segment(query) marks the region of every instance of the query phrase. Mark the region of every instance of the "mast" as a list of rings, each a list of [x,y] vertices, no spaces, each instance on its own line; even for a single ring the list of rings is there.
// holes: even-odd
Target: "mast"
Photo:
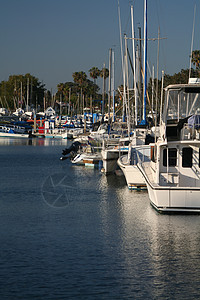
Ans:
[[[156,86],[156,107],[155,111],[156,109],[155,123],[155,127],[157,127],[157,121],[158,105],[158,77],[159,73],[158,75],[159,71],[159,49],[160,33],[160,26],[158,29],[158,43],[157,58],[157,71]]]
[[[28,112],[29,98],[29,77],[27,80],[27,101],[26,112]]]
[[[113,122],[115,122],[115,95],[114,80],[114,51],[112,51],[112,69],[111,76],[112,74],[111,83],[112,88],[111,88],[113,100]]]
[[[124,68],[123,53],[122,40],[121,25],[120,11],[119,0],[118,1],[118,10],[119,22],[120,38],[120,44],[121,54],[122,70],[123,78],[123,82],[125,85],[125,72]],[[123,101],[123,114],[122,112],[123,123],[125,120],[125,104],[126,100],[125,96],[126,98],[125,91],[125,86],[124,86]]]
[[[194,34],[195,19],[196,13],[196,6],[195,4],[194,11],[193,24],[192,39],[191,44],[190,59],[189,74],[189,79],[190,81],[191,71],[192,57],[193,46]]]
[[[102,99],[102,122],[104,122],[104,112],[105,98],[105,62],[103,65],[103,85],[102,90],[103,88]]]
[[[143,103],[142,98],[142,71],[141,73],[142,67],[142,44],[141,31],[141,27],[138,28],[139,32],[139,53],[138,51],[139,55],[139,71],[138,76],[139,74],[138,81],[139,94],[140,104],[140,111],[139,109],[140,122],[142,119],[142,101]]]
[[[154,97],[154,65],[152,68],[152,106],[151,110],[152,108],[152,112],[153,114],[154,107],[153,103]]]
[[[132,31],[132,40],[133,56],[133,62],[134,78],[134,87],[135,103],[135,124],[137,127],[137,120],[138,110],[137,99],[137,95],[136,78],[136,64],[135,60],[136,62],[135,53],[135,39],[134,30],[133,13],[133,7],[131,4],[131,15]]]
[[[108,96],[108,121],[110,124],[110,113],[111,97],[111,64],[112,54],[112,50],[110,47],[109,52],[109,81]]]
[[[146,124],[146,108],[147,90],[147,0],[144,0],[144,92],[143,109],[143,123]]]
[[[23,100],[22,96],[23,98],[22,93],[22,80],[21,82],[21,92],[20,93],[21,99],[20,103],[21,101],[21,105],[20,105],[22,109],[22,100]]]
[[[127,96],[126,107],[127,117],[128,133],[128,137],[130,137],[130,110],[129,93],[129,84],[128,67],[128,56],[127,41],[126,34],[125,36],[125,70],[127,85]]]

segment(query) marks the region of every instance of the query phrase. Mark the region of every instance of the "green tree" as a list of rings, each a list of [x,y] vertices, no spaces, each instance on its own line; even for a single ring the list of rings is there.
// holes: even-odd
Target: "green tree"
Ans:
[[[60,102],[60,98],[64,101],[69,102],[69,94],[70,96],[70,105],[78,108],[78,98],[80,101],[80,94],[82,88],[82,93],[84,94],[85,98],[85,100],[90,98],[91,95],[97,94],[98,90],[99,92],[99,87],[91,81],[88,79],[82,82],[81,80],[82,85],[80,87],[79,80],[79,76],[80,74],[79,73],[75,80],[77,82],[73,82],[59,83],[57,86],[57,91],[55,97],[56,101],[59,102]],[[80,72],[75,72],[76,74]],[[79,97],[78,95],[79,93]]]
[[[1,104],[5,106],[7,105],[11,111],[12,110],[21,107],[24,109],[26,108],[27,98],[27,92],[28,90],[29,105],[36,107],[36,103],[37,105],[39,104],[42,108],[43,104],[43,101],[45,89],[45,85],[39,81],[39,79],[35,77],[28,73],[24,75],[11,75],[7,81],[2,81],[0,84],[0,92]]]
[[[96,67],[91,68],[89,71],[91,79],[92,77],[94,81],[94,84],[96,84],[96,80],[100,75],[100,70]]]
[[[76,72],[72,74],[72,76],[74,80],[75,84],[76,82],[80,87],[84,87],[83,86],[85,83],[87,79],[87,76],[85,72],[81,71],[80,72]]]

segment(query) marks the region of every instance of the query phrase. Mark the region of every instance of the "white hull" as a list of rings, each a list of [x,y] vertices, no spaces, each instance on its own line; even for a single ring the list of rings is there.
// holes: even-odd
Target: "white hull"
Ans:
[[[76,137],[84,132],[84,129],[80,128],[74,128],[70,129],[66,129],[66,133],[65,131],[62,135],[63,140],[64,139],[71,139],[76,138]]]
[[[162,212],[170,212],[174,213],[177,212],[196,213],[200,213],[200,187],[185,186],[179,187],[181,186],[163,186],[156,184],[152,181],[152,175],[150,169],[151,167],[146,165],[145,168],[140,164],[138,167],[143,175],[147,186],[150,201],[152,205],[157,211]],[[189,177],[187,182],[190,182]]]
[[[200,213],[200,188],[182,187],[169,187],[171,188],[166,187],[156,186],[151,183],[148,178],[143,169],[140,167],[145,179],[146,183],[151,204],[152,204],[154,208],[160,212],[181,212]]]
[[[130,190],[137,189],[147,189],[145,181],[143,176],[136,165],[125,165],[122,160],[124,157],[124,156],[120,158],[119,157],[118,163],[125,177],[128,187]]]
[[[88,166],[89,165],[93,166],[98,164],[101,159],[101,155],[100,153],[96,153],[88,154],[83,153],[81,154],[77,154],[73,160],[72,161],[73,164],[84,165]]]
[[[120,149],[120,151],[119,152],[119,147],[115,147],[117,148],[109,149],[104,149],[101,151],[103,163],[103,171],[105,174],[109,174],[114,172],[118,167],[117,161],[119,157],[122,153],[124,154],[128,152],[128,148],[126,147]]]
[[[129,157],[130,153],[126,155],[120,157],[117,162],[119,166],[124,174],[127,184],[129,189],[147,189],[144,177],[143,176],[137,167],[138,159],[145,160],[143,161],[149,160],[151,147],[148,145],[140,145],[142,146],[137,146],[130,148],[132,153],[133,150],[134,154],[133,156],[133,152],[131,157]]]
[[[13,138],[29,138],[29,134],[25,134],[13,133],[4,132],[0,132],[0,137]]]

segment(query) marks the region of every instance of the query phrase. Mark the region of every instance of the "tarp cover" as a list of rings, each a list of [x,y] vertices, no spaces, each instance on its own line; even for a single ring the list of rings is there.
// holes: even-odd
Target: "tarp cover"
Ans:
[[[188,124],[189,128],[193,128],[198,129],[200,128],[200,115],[194,115],[189,118],[188,119]]]

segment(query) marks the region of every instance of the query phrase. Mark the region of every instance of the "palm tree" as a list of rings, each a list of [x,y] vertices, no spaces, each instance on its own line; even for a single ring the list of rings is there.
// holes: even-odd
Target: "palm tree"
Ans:
[[[192,57],[191,61],[193,65],[195,65],[197,73],[199,74],[200,72],[200,50],[196,50],[192,51]]]
[[[86,81],[87,77],[86,73],[82,71],[78,72],[76,72],[72,74],[72,76],[74,80],[74,82],[81,86],[82,86],[85,81]]]
[[[94,84],[96,84],[96,79],[100,76],[100,72],[102,72],[96,67],[94,67],[89,70],[90,76],[90,77],[94,79]]]
[[[87,76],[85,72],[81,71],[80,72],[76,72],[72,74],[72,76],[74,80],[74,82],[78,84],[80,88],[81,94],[81,104],[80,108],[82,105],[82,112],[84,108],[83,92],[83,88],[85,90],[87,87]]]
[[[100,72],[100,76],[105,79],[107,79],[109,76],[109,70],[106,68],[104,66]]]

